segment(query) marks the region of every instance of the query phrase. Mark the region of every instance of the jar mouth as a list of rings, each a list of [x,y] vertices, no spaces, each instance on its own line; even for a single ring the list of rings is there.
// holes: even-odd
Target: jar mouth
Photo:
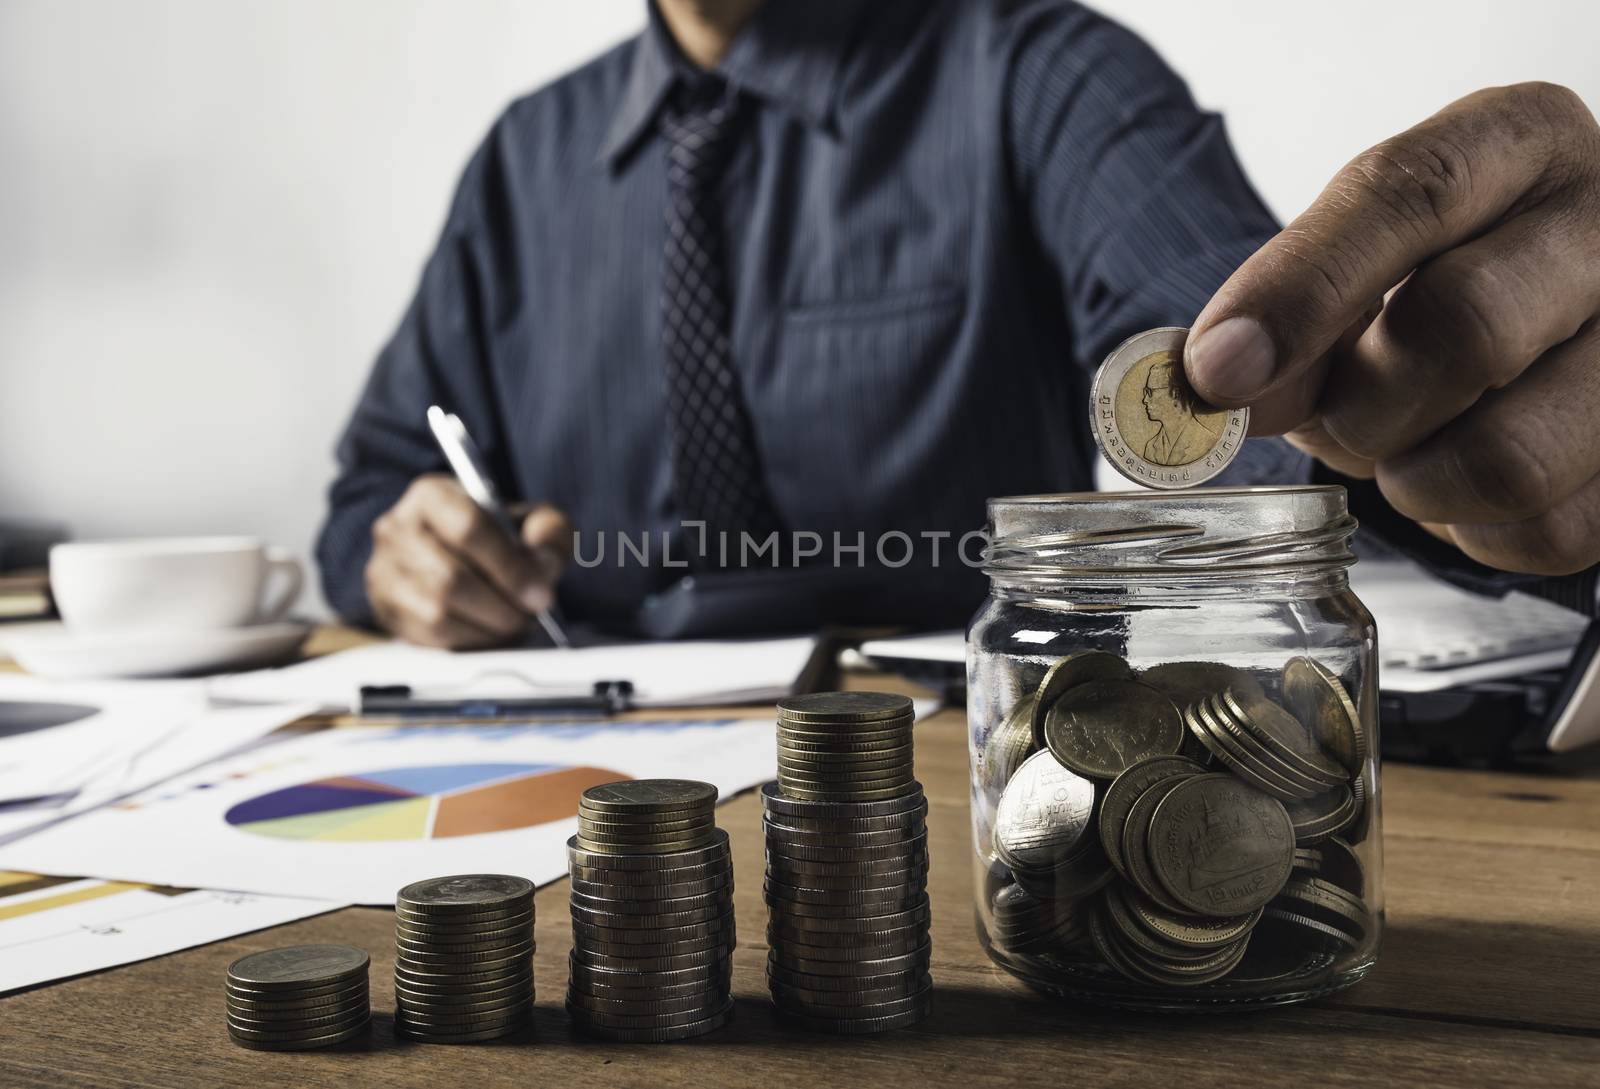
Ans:
[[[1345,489],[1337,486],[1305,485],[1017,496],[989,500],[989,543],[984,553],[984,570],[995,580],[1054,580],[1106,577],[1162,577],[1180,579],[1234,575],[1310,572],[1347,567],[1355,560],[1348,543],[1358,524],[1347,510]]]
[[[1136,503],[1145,506],[1182,505],[1197,495],[1203,495],[1209,500],[1227,501],[1235,497],[1286,496],[1297,494],[1315,495],[1344,494],[1344,487],[1336,485],[1261,485],[1154,490],[1149,489],[1105,492],[1073,492],[997,497],[987,500],[991,513],[999,505],[1047,507],[1068,504],[1072,505]]]

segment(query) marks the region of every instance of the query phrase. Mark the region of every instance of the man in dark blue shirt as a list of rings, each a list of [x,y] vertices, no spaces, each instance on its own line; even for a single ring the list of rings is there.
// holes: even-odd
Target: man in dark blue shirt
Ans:
[[[983,581],[951,552],[982,521],[985,497],[1093,487],[1085,388],[1090,370],[1121,338],[1146,327],[1193,324],[1188,375],[1209,402],[1253,405],[1253,440],[1220,482],[1350,481],[1359,514],[1464,579],[1493,590],[1513,582],[1489,568],[1551,576],[1584,569],[1600,558],[1600,443],[1585,422],[1600,403],[1594,314],[1600,307],[1600,135],[1583,104],[1559,88],[1530,86],[1480,93],[1361,157],[1283,234],[1242,176],[1217,117],[1197,109],[1180,80],[1135,36],[1069,1],[656,0],[644,33],[507,109],[468,166],[413,303],[376,365],[344,437],[319,552],[327,598],[342,615],[420,642],[469,648],[512,640],[554,593],[569,616],[624,627],[674,579],[752,564],[739,542],[782,540],[753,563],[841,567],[837,593],[795,582],[786,607],[731,622],[745,628],[842,619],[958,624],[974,609]],[[430,403],[458,413],[482,446],[502,493],[525,500],[521,547],[503,538],[448,477],[423,420]],[[1593,602],[1592,580],[1564,591]]]

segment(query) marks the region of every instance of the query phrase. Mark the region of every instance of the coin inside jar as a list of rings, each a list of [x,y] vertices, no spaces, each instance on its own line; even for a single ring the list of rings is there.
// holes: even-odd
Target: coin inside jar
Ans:
[[[1227,774],[1207,774],[1186,779],[1164,797],[1152,816],[1149,843],[1151,864],[1165,891],[1184,908],[1206,916],[1238,916],[1266,905],[1283,887],[1293,869],[1294,829],[1281,802]]]
[[[1248,427],[1249,409],[1216,409],[1200,400],[1188,383],[1182,362],[1188,329],[1177,327],[1151,329],[1127,339],[1110,353],[1098,369],[1091,388],[1091,430],[1103,456],[1123,476],[1139,484],[1159,489],[1189,488],[1207,481],[1225,469],[1242,447]]]
[[[1181,708],[1187,708],[1208,697],[1216,695],[1231,687],[1242,691],[1264,696],[1260,684],[1248,673],[1223,663],[1202,661],[1179,661],[1156,665],[1142,671],[1138,679],[1163,691]]]
[[[1001,856],[1015,867],[1046,871],[1073,857],[1089,829],[1095,796],[1094,783],[1060,764],[1051,752],[1043,751],[1025,760],[1002,793],[996,812],[995,845]]]
[[[1130,811],[1141,796],[1152,786],[1164,779],[1204,773],[1205,768],[1182,756],[1156,756],[1137,762],[1123,771],[1105,791],[1098,817],[1098,830],[1106,856],[1116,870],[1127,876],[1121,853],[1121,840]]]
[[[1001,789],[1033,747],[1033,735],[1032,724],[1038,696],[1030,694],[1017,702],[998,728],[992,731],[978,755],[983,777],[996,790]]]
[[[1100,651],[1087,651],[1068,655],[1055,662],[1047,671],[1035,692],[1031,718],[1033,741],[1035,748],[1044,748],[1046,715],[1055,702],[1068,690],[1091,681],[1132,679],[1133,671],[1120,656]]]
[[[1285,703],[1297,719],[1308,726],[1320,747],[1336,759],[1351,776],[1359,775],[1368,753],[1368,745],[1355,706],[1343,684],[1331,670],[1310,657],[1300,656],[1289,660],[1282,670],[1282,684]]]
[[[1091,681],[1070,689],[1051,705],[1045,719],[1045,742],[1060,764],[1089,777],[1113,779],[1133,763],[1155,756],[1176,754],[1184,741],[1185,730],[1182,717],[1170,698],[1154,687],[1136,681]]]

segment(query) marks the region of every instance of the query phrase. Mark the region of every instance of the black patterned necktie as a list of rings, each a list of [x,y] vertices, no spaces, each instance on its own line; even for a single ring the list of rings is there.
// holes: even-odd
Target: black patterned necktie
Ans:
[[[669,435],[675,496],[684,519],[705,521],[709,542],[725,531],[735,549],[742,531],[763,539],[780,525],[765,486],[751,423],[732,360],[725,244],[715,188],[734,150],[739,105],[720,82],[709,82],[674,99],[662,115],[661,128],[668,141],[666,235],[662,283],[662,327]],[[708,544],[707,555],[717,555],[716,544]]]

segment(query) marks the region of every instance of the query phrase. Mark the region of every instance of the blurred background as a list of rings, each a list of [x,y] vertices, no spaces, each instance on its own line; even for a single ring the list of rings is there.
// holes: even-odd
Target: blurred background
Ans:
[[[332,470],[331,448],[374,355],[400,316],[465,160],[502,105],[637,31],[645,17],[638,0],[0,0],[0,517],[64,521],[78,537],[205,532],[252,533],[308,554]],[[1599,6],[1566,0],[1286,3],[1277,0],[1110,0],[1094,6],[1144,33],[1188,79],[1199,101],[1223,112],[1250,176],[1280,217],[1297,214],[1338,166],[1362,149],[1477,87],[1537,78],[1566,83],[1600,108]]]

